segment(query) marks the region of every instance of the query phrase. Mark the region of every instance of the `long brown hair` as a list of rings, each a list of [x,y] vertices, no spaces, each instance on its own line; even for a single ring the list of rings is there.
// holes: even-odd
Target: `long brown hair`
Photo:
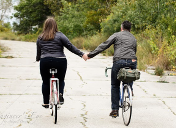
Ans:
[[[55,33],[58,32],[57,24],[54,18],[50,17],[46,19],[44,23],[43,30],[43,31],[39,37],[43,40],[47,41],[48,40],[53,40],[55,36]]]

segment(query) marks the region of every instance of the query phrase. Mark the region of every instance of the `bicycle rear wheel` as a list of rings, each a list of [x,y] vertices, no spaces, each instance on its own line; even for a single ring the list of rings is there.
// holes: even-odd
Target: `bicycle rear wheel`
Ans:
[[[57,121],[57,105],[54,105],[54,122],[56,125]]]
[[[122,104],[123,102],[122,107],[122,114],[123,120],[125,125],[128,126],[130,122],[132,113],[132,99],[131,90],[128,86],[124,86],[122,98],[123,98],[123,100]]]
[[[53,106],[54,118],[54,122],[56,125],[57,121],[57,102],[58,104],[57,99],[58,99],[57,96],[57,92],[56,81],[53,82],[54,94],[54,102]]]

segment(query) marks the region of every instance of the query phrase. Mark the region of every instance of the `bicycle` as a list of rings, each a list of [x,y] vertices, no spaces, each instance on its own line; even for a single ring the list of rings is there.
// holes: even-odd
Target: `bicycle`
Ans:
[[[123,121],[126,126],[128,126],[130,122],[132,114],[132,96],[131,89],[129,83],[122,83],[121,86],[121,90],[123,91],[120,91],[120,97],[119,104],[119,108],[122,108],[122,113]],[[105,72],[105,76],[108,77],[107,72],[108,69],[113,69],[111,68],[107,68],[106,66]],[[113,118],[115,118],[118,116],[113,116]]]
[[[56,125],[57,121],[57,109],[60,108],[59,103],[58,91],[59,85],[59,79],[57,78],[55,78],[54,74],[57,73],[57,69],[53,68],[51,69],[50,70],[51,75],[52,73],[52,77],[50,79],[50,101],[49,99],[50,104],[50,108],[51,116],[54,116],[54,122]]]

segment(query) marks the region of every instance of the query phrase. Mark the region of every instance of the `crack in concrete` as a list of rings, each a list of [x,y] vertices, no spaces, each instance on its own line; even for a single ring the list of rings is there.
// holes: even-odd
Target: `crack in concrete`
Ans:
[[[146,90],[144,89],[139,85],[137,85],[141,90],[142,88],[142,92],[143,91],[147,94],[148,94]]]
[[[79,72],[73,69],[73,71],[75,71],[80,78],[80,79],[84,84],[82,85],[87,84],[83,79]]]
[[[161,99],[159,99],[161,102],[162,100],[162,103],[174,114],[172,115],[176,115],[176,113],[165,103],[166,102]],[[146,90],[144,89],[139,85],[136,85],[141,89],[147,94],[148,94]],[[159,98],[155,95],[157,94],[153,94],[154,97]],[[166,97],[164,98],[168,98],[170,97]],[[172,98],[174,98],[173,96]]]
[[[172,115],[176,115],[176,113],[165,103],[166,102],[161,99],[159,99],[161,102],[162,100],[162,103],[174,114]]]
[[[86,112],[86,103],[84,101],[80,101],[83,103],[80,103],[84,106],[83,107],[81,110],[85,113],[81,114],[82,119],[83,117],[83,122],[79,122],[83,125],[84,128],[88,128],[86,125],[87,120],[88,118],[86,116],[88,112],[87,110]]]

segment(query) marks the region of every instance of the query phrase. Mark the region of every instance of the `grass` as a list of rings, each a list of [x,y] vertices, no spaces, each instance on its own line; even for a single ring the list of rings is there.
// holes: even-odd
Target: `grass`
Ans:
[[[12,40],[21,41],[36,42],[38,35],[39,34],[33,34],[21,35],[14,33],[10,31],[6,32],[0,32],[0,40]]]
[[[23,36],[18,35],[10,31],[6,32],[0,32],[0,39],[3,40],[13,40],[22,41],[23,40]]]
[[[156,81],[159,83],[168,83],[170,82],[164,81]]]
[[[2,55],[3,51],[4,52],[8,50],[10,48],[8,48],[4,46],[0,43],[0,58],[4,57]]]
[[[0,56],[0,58],[4,58],[11,59],[15,57],[11,56]]]
[[[162,67],[158,66],[155,68],[155,75],[159,76],[163,76],[164,74],[164,69]]]

